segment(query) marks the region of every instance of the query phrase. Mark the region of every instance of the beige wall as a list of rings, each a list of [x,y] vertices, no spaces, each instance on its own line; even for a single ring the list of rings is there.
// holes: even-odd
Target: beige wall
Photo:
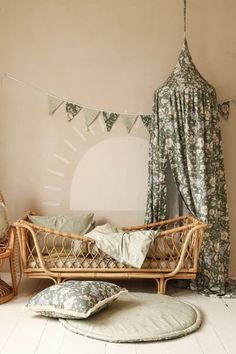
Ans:
[[[151,112],[153,92],[167,77],[175,64],[183,39],[182,24],[182,0],[0,0],[0,73],[9,73],[20,79],[27,81],[42,89],[84,104],[109,110],[136,112]],[[7,201],[12,221],[29,209],[51,214],[69,210],[71,182],[77,167],[83,156],[97,144],[112,138],[127,138],[127,134],[119,121],[110,135],[102,131],[99,121],[93,125],[93,134],[85,131],[82,116],[68,125],[62,108],[52,118],[48,114],[46,97],[43,93],[16,82],[5,79],[0,88],[1,94],[0,115],[0,171],[1,189]],[[195,62],[203,76],[216,87],[219,99],[227,98],[236,95],[236,2],[232,0],[188,0],[188,36],[190,49]],[[232,235],[231,275],[236,276],[236,208],[235,204],[236,180],[235,150],[236,144],[236,108],[232,107],[229,122],[222,121],[222,127]],[[99,220],[107,220],[120,224],[142,223],[144,212],[131,204],[128,210],[97,210],[96,215]],[[93,174],[95,185],[98,168],[94,164],[84,172],[84,189],[90,194],[89,186],[86,182],[86,172],[90,183]],[[130,136],[139,139],[141,146],[148,135],[141,124],[134,128]],[[106,190],[99,190],[91,199],[91,210],[99,198],[107,199]],[[57,177],[49,173],[48,169],[59,171],[63,174],[63,178]],[[65,143],[64,139],[68,140],[76,147],[76,152],[71,150]],[[55,153],[63,156],[70,162],[66,164],[55,157]],[[57,193],[44,188],[51,185],[61,188]],[[60,204],[57,208],[47,206],[42,202],[52,202]],[[81,139],[75,132],[74,126],[82,132],[86,140]],[[136,170],[145,178],[145,174],[137,163]],[[119,186],[119,179],[114,179],[114,187]],[[118,155],[117,167],[123,165]],[[129,163],[127,158],[123,167],[128,167]],[[141,163],[145,156],[143,151]],[[111,158],[108,152],[106,159]],[[108,171],[114,178],[114,173]],[[137,162],[137,154],[134,158]],[[129,189],[127,184],[124,188]]]

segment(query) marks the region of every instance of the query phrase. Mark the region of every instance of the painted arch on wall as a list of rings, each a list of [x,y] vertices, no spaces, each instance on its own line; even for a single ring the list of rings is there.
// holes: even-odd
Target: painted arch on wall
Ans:
[[[111,132],[107,133],[103,120],[99,117],[90,129],[86,130],[82,119],[76,119],[70,124],[61,120],[57,124],[58,131],[57,140],[50,144],[45,153],[48,163],[47,176],[44,180],[44,192],[42,196],[42,213],[55,213],[71,211],[120,211],[145,212],[148,172],[148,134],[140,119],[137,121],[131,133],[127,133],[121,122],[117,121]]]
[[[75,170],[72,180],[70,192],[70,210],[90,210],[92,205],[92,210],[115,211],[119,210],[128,211],[142,211],[145,209],[147,185],[148,157],[148,143],[146,139],[135,137],[120,136],[122,137],[112,137],[100,142],[88,150],[80,160]]]

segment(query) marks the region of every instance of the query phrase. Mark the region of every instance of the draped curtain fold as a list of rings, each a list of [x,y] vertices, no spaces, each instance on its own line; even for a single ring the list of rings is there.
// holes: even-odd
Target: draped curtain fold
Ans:
[[[208,229],[204,236],[199,259],[199,270],[197,278],[198,290],[207,294],[223,295],[226,291],[226,281],[228,277],[230,243],[229,238],[229,223],[223,157],[219,115],[215,90],[206,82],[197,71],[193,63],[185,41],[175,70],[163,87],[155,92],[153,108],[154,112],[153,118],[150,128],[148,196],[145,222],[151,222],[164,219],[166,215],[166,201],[167,189],[166,180],[168,159],[179,192],[190,213],[208,224]]]
[[[156,108],[154,108],[154,114],[148,128],[150,134],[149,153],[149,162],[148,187],[146,211],[145,223],[150,223],[163,220],[166,218],[167,202],[166,204],[167,196],[167,151],[165,141],[164,129],[163,125],[159,119]]]

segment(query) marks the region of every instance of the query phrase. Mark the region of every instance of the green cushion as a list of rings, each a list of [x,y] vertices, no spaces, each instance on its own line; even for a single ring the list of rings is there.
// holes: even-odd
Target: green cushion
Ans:
[[[84,319],[101,310],[118,298],[119,294],[127,293],[127,290],[114,284],[102,281],[78,281],[74,280],[72,281],[68,281],[64,283],[58,284],[45,289],[30,299],[26,307],[44,316],[57,318],[78,319]]]
[[[60,319],[60,321],[65,327],[71,331],[88,337],[111,342],[131,342],[154,341],[172,339],[186,335],[198,329],[201,324],[201,313],[194,305],[188,304],[170,296],[144,293],[129,293],[123,295],[110,307],[84,321],[66,319]],[[162,353],[158,349],[152,353]],[[191,347],[188,351],[191,352]]]
[[[92,213],[87,214],[81,213],[80,213],[76,215],[69,215],[47,216],[38,216],[28,215],[28,218],[31,223],[44,227],[49,228],[56,229],[54,230],[70,233],[83,235],[84,234],[90,229],[93,223],[93,218],[94,214]]]
[[[3,243],[6,239],[7,235],[7,231],[9,227],[9,225],[7,215],[7,210],[3,202],[0,202],[0,242]]]
[[[28,215],[28,219],[31,223],[47,228],[55,229],[55,230],[74,234],[78,234],[83,235],[87,232],[92,228],[94,223],[93,218],[94,214],[92,213],[84,214],[86,213],[79,213],[75,215],[44,216],[36,216]],[[85,242],[75,241],[73,247],[71,247],[71,240],[67,239],[65,244],[64,241],[66,239],[57,237],[57,242],[55,246],[55,251],[61,252],[64,247],[68,250],[74,251],[78,251],[78,253],[87,253],[87,246]],[[42,236],[44,236],[44,233],[38,233],[38,240],[40,248],[43,254],[48,254],[52,248],[54,239],[53,235],[47,235],[47,247],[45,248]]]

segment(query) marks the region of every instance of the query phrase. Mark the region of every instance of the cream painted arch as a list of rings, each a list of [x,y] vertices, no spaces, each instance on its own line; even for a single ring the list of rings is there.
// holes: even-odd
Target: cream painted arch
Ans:
[[[148,143],[147,139],[138,137],[122,136],[109,138],[102,141],[91,147],[81,158],[76,168],[72,179],[70,191],[70,210],[76,210],[112,211],[144,211],[146,203],[147,184],[148,178]]]

